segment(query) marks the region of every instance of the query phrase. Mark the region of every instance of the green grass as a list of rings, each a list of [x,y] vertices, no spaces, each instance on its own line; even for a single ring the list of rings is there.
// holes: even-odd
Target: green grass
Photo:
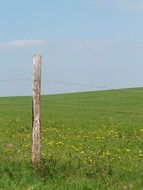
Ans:
[[[100,190],[104,189],[115,190],[143,190],[143,88],[132,89],[103,91],[57,95],[42,96],[41,101],[41,166],[35,171],[31,165],[31,97],[10,97],[0,98],[0,186],[0,190],[41,190],[90,190]]]

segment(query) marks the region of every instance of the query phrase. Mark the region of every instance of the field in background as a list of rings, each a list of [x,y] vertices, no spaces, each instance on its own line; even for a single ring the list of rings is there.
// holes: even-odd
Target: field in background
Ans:
[[[143,190],[143,87],[136,89],[131,89],[93,92],[43,96],[41,98],[41,167],[35,171],[31,166],[31,97],[20,97],[0,98],[0,186],[0,190],[9,190],[13,189],[18,190],[37,190],[42,189],[57,190],[87,190],[104,189],[139,190]]]

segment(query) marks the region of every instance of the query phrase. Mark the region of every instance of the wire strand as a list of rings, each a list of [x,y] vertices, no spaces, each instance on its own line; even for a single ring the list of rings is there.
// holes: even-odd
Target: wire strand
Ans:
[[[106,89],[106,87],[104,86],[100,86],[93,84],[88,84],[77,82],[71,82],[56,80],[42,79],[41,82],[48,83],[52,83],[64,85],[76,86],[85,87],[91,88],[102,89]],[[2,79],[1,78],[0,83],[13,83],[17,82],[15,83],[20,82],[32,82],[32,79]]]

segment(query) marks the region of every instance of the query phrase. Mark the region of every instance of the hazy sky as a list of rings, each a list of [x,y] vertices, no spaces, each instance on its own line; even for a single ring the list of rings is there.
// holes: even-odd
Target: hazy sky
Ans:
[[[143,16],[143,0],[26,0],[22,1],[16,0],[11,1],[7,0],[1,1],[0,2],[0,96],[19,95],[30,95],[32,91],[31,87],[32,83],[32,56],[37,52],[41,54],[43,59],[42,68],[42,94],[69,92],[119,88],[143,86],[143,26],[142,22]]]

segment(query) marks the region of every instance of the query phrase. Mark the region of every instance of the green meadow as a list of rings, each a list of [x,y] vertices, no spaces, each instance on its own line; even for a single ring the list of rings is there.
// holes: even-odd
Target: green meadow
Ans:
[[[0,190],[105,190],[143,190],[143,88],[136,88],[134,89],[114,90],[78,93],[57,95],[41,96],[41,162],[39,168],[33,169],[31,162],[31,138],[32,126],[31,117],[32,97],[6,97],[0,98]]]

